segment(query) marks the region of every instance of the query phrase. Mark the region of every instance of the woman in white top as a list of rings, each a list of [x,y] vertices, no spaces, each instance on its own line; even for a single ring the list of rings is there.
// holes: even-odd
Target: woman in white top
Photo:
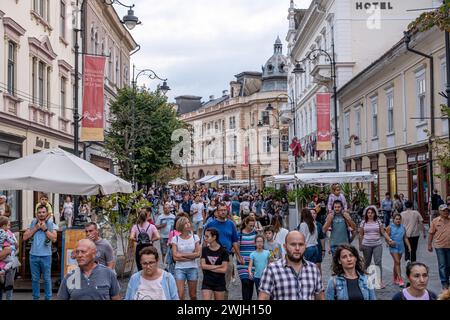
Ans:
[[[176,224],[176,230],[181,233],[181,234],[172,238],[172,244],[173,258],[175,262],[175,278],[180,300],[184,299],[184,291],[185,282],[187,281],[190,299],[195,301],[197,298],[196,293],[197,289],[198,273],[199,266],[197,260],[195,260],[201,256],[201,249],[199,237],[192,232],[193,228],[188,218],[184,217],[180,217]]]
[[[65,201],[61,210],[61,217],[65,217],[64,218],[67,224],[67,227],[70,228],[72,227],[74,211],[74,205],[71,199],[71,197],[69,194],[67,197],[66,195]]]
[[[302,222],[299,227],[299,231],[304,235],[305,239],[306,249],[304,255],[305,260],[315,263],[318,263],[320,258],[321,252],[319,252],[318,243],[318,231],[313,217],[310,209],[304,207],[301,212],[301,216]]]
[[[283,258],[285,253],[286,253],[284,248],[285,240],[286,237],[289,232],[290,231],[286,229],[282,227],[282,226],[279,219],[273,219],[272,223],[273,223],[274,232],[273,241],[274,239],[275,243],[279,243],[282,249],[282,254]]]

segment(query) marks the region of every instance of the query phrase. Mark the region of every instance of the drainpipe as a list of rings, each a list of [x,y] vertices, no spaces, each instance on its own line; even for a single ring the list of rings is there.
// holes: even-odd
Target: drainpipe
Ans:
[[[435,187],[434,186],[433,160],[432,147],[431,149],[432,144],[432,140],[435,134],[435,117],[434,94],[434,58],[430,55],[424,53],[411,48],[409,46],[411,39],[411,34],[408,32],[404,32],[404,39],[406,46],[407,50],[421,56],[429,59],[430,63],[430,106],[431,134],[429,138],[429,157],[430,179],[430,184],[429,191],[431,195]]]

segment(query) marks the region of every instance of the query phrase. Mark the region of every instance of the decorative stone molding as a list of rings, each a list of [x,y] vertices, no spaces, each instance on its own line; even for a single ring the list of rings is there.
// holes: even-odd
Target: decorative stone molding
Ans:
[[[31,122],[32,121],[38,123],[47,127],[51,127],[51,118],[56,114],[52,112],[35,104],[29,104],[30,117],[29,117]]]
[[[30,9],[31,18],[36,20],[36,24],[39,25],[39,24],[43,25],[45,31],[48,31],[50,34],[53,29],[47,21],[37,13],[35,11],[31,10]]]
[[[4,104],[4,111],[11,114],[18,116],[20,103],[24,101],[21,99],[8,93],[9,92],[3,92]]]
[[[66,76],[67,77],[70,75],[68,74],[72,74],[74,70],[72,66],[66,61],[62,59],[58,60],[59,73]]]
[[[20,41],[20,37],[24,35],[26,31],[26,30],[11,18],[9,17],[5,17],[1,20],[3,20],[3,24],[5,32],[5,37],[17,43],[21,42]]]
[[[30,49],[30,53],[35,56],[43,59],[48,65],[52,65],[51,61],[53,61],[57,56],[58,55],[54,52],[49,39],[46,35],[43,40],[44,41],[39,41],[37,38],[33,37],[29,37],[28,40]]]
[[[62,117],[58,117],[59,125],[59,130],[60,130],[64,132],[69,133],[70,125],[71,120]]]

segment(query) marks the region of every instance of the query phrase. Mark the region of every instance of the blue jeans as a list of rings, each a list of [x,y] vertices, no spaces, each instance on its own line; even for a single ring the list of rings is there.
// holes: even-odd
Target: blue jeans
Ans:
[[[338,246],[336,245],[331,245],[330,248],[332,257],[333,257],[336,251]]]
[[[30,255],[30,266],[32,278],[32,294],[33,300],[40,300],[40,280],[42,274],[43,276],[44,282],[45,300],[51,300],[52,296],[51,270],[51,264],[52,256],[38,256]]]
[[[435,248],[436,252],[438,261],[439,275],[441,283],[443,287],[447,288],[449,287],[450,269],[450,248]]]
[[[0,288],[0,300],[3,300],[3,293],[5,293],[5,296],[6,300],[13,300],[13,289],[5,291],[2,291],[4,290]]]
[[[257,292],[258,296],[259,294],[259,287],[261,279],[259,278],[255,278],[253,279]]]
[[[315,246],[307,247],[304,253],[304,258],[308,261],[312,262],[313,263],[317,263],[319,259],[319,250],[317,245]],[[321,256],[321,251],[320,254]]]

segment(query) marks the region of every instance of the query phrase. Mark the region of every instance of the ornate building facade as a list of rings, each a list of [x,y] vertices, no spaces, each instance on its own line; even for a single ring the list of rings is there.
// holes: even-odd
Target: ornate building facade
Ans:
[[[181,96],[176,98],[178,108],[179,118],[191,127],[192,141],[192,155],[185,165],[185,176],[191,183],[207,175],[218,175],[225,174],[229,179],[242,180],[249,180],[252,188],[262,188],[264,178],[278,173],[288,171],[288,161],[287,157],[289,145],[286,120],[280,112],[286,105],[287,100],[286,91],[286,58],[283,54],[281,40],[278,38],[274,45],[274,54],[266,63],[261,72],[243,72],[235,76],[235,80],[230,82],[230,89],[223,92],[222,97],[215,99],[212,95],[209,101],[202,103],[201,97],[191,96]]]

